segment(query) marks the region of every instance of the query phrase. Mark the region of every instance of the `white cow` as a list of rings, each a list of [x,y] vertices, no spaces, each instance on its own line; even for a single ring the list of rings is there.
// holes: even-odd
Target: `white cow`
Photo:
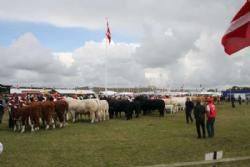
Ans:
[[[109,105],[107,101],[108,100],[100,100],[100,106],[99,110],[100,114],[100,118],[101,122],[103,120],[109,120]]]
[[[71,114],[72,118],[72,122],[75,122],[76,118],[76,115],[81,114],[89,115],[91,120],[91,123],[97,122],[99,119],[98,113],[99,107],[99,100],[97,99],[89,99],[81,100],[75,99],[68,97],[64,97],[65,101],[69,104],[69,111]]]
[[[165,99],[161,99],[164,101],[165,105],[165,110],[170,110],[170,113],[173,114],[177,111],[177,110],[176,106],[177,108],[176,104],[173,103],[171,99],[172,98],[163,98]]]
[[[86,100],[81,100],[85,102],[86,112],[89,113],[90,113],[91,124],[92,122],[93,124],[95,120],[97,123],[100,119],[100,115],[101,115],[99,108],[100,108],[100,100],[98,99],[84,99]]]
[[[180,110],[184,111],[185,109],[185,104],[187,97],[171,97],[171,100],[173,104],[177,106],[177,110],[179,111]]]

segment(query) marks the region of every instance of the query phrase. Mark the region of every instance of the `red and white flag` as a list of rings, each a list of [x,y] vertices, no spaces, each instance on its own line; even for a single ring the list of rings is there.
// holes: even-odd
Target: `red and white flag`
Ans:
[[[108,41],[110,45],[111,39],[111,34],[108,21],[107,22],[107,27],[106,36],[108,40]]]
[[[224,47],[225,52],[230,55],[246,47],[250,46],[250,0],[247,0],[247,1],[237,14],[234,17],[229,28],[228,29],[222,39],[222,44]]]

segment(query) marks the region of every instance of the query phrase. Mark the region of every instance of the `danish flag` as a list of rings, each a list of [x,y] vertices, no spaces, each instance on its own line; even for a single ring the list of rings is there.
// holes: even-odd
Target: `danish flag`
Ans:
[[[108,40],[108,41],[110,45],[111,39],[111,34],[108,21],[107,22],[107,27],[106,36]]]
[[[250,46],[250,0],[247,0],[247,1],[237,14],[236,14],[231,22],[230,26],[226,32],[222,39],[222,44],[224,47],[225,52],[230,55],[246,47]]]

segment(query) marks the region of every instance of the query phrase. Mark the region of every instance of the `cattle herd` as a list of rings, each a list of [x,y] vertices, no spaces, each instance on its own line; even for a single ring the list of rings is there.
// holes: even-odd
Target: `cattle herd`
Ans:
[[[60,128],[65,126],[67,121],[75,122],[76,121],[83,118],[90,120],[91,123],[94,123],[125,116],[126,121],[134,117],[138,118],[140,114],[146,115],[154,111],[158,111],[160,116],[164,118],[164,114],[168,111],[173,114],[177,111],[184,110],[185,108],[186,97],[171,97],[153,96],[139,95],[131,97],[127,96],[121,96],[99,97],[96,95],[88,99],[67,97],[63,96],[54,96],[49,94],[45,95],[30,96],[28,95],[22,96],[14,94],[9,96],[7,100],[9,115],[9,127],[16,131],[25,132],[25,130],[29,129],[33,132],[42,128],[46,129],[59,127]],[[191,97],[193,101],[200,100],[204,102],[206,101],[206,97]]]

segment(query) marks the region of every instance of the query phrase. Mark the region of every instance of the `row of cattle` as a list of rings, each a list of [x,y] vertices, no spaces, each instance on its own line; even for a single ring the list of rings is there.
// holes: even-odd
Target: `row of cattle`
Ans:
[[[50,126],[54,128],[57,126],[61,127],[65,126],[66,121],[70,115],[73,123],[83,115],[87,115],[91,122],[92,123],[107,120],[110,118],[118,117],[123,111],[127,120],[132,119],[133,115],[138,118],[142,110],[143,115],[156,110],[160,112],[160,116],[164,116],[164,113],[167,108],[171,112],[175,112],[179,110],[184,110],[185,108],[186,97],[171,98],[165,99],[148,99],[142,96],[137,96],[139,97],[135,97],[133,101],[127,100],[118,100],[114,98],[109,98],[105,100],[93,99],[88,99],[80,100],[68,97],[65,97],[64,100],[55,101],[33,102],[27,105],[20,107],[12,106],[11,108],[10,117],[13,122],[14,126],[14,131],[19,130],[23,133],[28,126],[31,128],[31,131],[37,130],[41,127],[45,127],[45,129],[49,129]]]
[[[38,101],[27,103],[24,105],[12,105],[8,108],[10,108],[10,117],[11,127],[13,127],[14,131],[21,131],[22,134],[29,126],[32,132],[40,129],[40,127],[44,127],[46,129],[58,127],[64,127],[68,118],[68,114],[70,115],[73,123],[79,117],[83,115],[87,115],[90,119],[92,123],[109,119],[108,104],[106,100],[93,99],[79,100],[71,98],[65,98],[64,100],[54,101],[44,101],[40,102]]]
[[[127,120],[132,119],[133,116],[138,117],[142,110],[144,115],[153,110],[158,110],[160,114],[160,116],[164,116],[164,114],[165,104],[163,100],[159,99],[152,100],[146,99],[134,99],[133,101],[126,99],[122,99],[108,98],[104,100],[95,99],[91,99],[79,100],[71,98],[65,98],[65,100],[69,105],[69,112],[72,117],[72,121],[74,122],[78,115],[84,114],[88,114],[92,124],[93,123],[111,118],[118,117],[119,114],[121,118],[121,116],[123,112]]]
[[[153,110],[157,110],[160,112],[160,116],[164,116],[164,112],[165,104],[163,100],[147,100],[133,101],[125,100],[109,99],[105,100],[93,99],[88,99],[80,100],[68,97],[65,97],[64,100],[54,101],[32,102],[23,106],[18,106],[14,105],[10,107],[10,119],[12,120],[13,124],[14,131],[21,131],[22,134],[29,126],[32,132],[38,130],[42,127],[48,129],[51,127],[55,128],[56,126],[61,127],[65,126],[67,120],[71,117],[72,122],[74,122],[82,116],[85,115],[89,118],[91,123],[107,120],[110,118],[118,117],[123,111],[127,120],[131,119],[135,113],[135,117],[139,117],[142,109],[144,115]]]

